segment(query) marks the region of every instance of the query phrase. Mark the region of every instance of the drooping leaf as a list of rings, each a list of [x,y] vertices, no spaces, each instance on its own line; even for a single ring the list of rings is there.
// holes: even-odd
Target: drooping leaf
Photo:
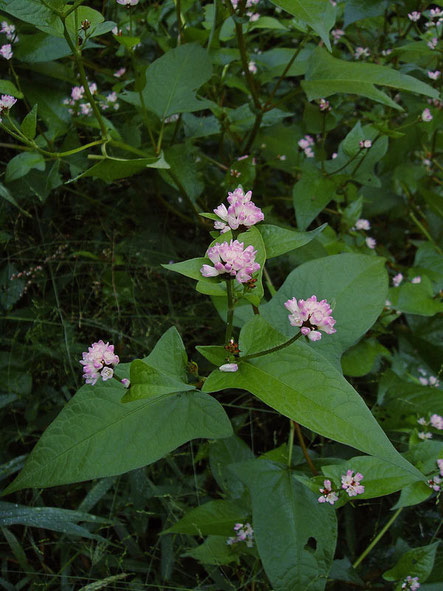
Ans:
[[[151,64],[146,73],[146,83],[143,94],[146,107],[157,115],[161,120],[173,114],[197,111],[208,107],[208,101],[197,99],[195,92],[211,77],[212,66],[207,52],[197,44],[187,43],[169,51]]]
[[[204,536],[207,535],[216,535],[231,536],[234,532],[233,528],[235,523],[244,521],[248,515],[248,511],[231,501],[225,500],[213,500],[199,506],[186,513],[183,518],[162,532],[163,534],[170,533],[179,533]]]
[[[361,95],[399,110],[402,108],[386,94],[373,85],[379,85],[420,94],[434,98],[438,98],[438,92],[427,84],[411,76],[399,72],[391,68],[374,64],[349,62],[332,57],[328,52],[318,47],[312,54],[305,79],[301,84],[310,101],[315,99],[327,97],[337,93],[347,93]]]
[[[20,99],[23,98],[23,93],[17,89],[15,85],[11,81],[7,80],[0,80],[0,94],[6,94]]]
[[[37,112],[38,106],[34,105],[32,109],[25,117],[21,124],[21,130],[24,134],[24,135],[30,139],[34,139],[36,134]]]
[[[169,164],[164,159],[162,155],[143,158],[126,159],[114,158],[109,158],[103,159],[73,179],[70,179],[70,183],[84,177],[90,177],[99,178],[108,183],[137,174],[149,168],[169,168]]]
[[[154,462],[185,442],[198,437],[218,438],[230,436],[232,429],[224,410],[216,400],[202,393],[194,392],[167,395],[160,399],[136,401],[125,405],[120,402],[124,389],[119,383],[103,382],[94,386],[84,386],[79,390],[44,433],[29,457],[22,471],[2,494],[6,494],[27,487],[46,487],[121,474]]]
[[[203,391],[212,392],[233,388],[245,389],[279,412],[317,433],[345,444],[382,459],[404,471],[410,482],[424,479],[423,475],[396,451],[362,399],[341,374],[320,352],[298,341],[279,351],[242,362],[240,356],[238,372],[228,373],[214,370],[204,383]],[[243,355],[265,350],[286,340],[260,316],[256,316],[243,327],[238,344]],[[201,353],[205,354],[204,348],[197,348]]]
[[[207,538],[203,544],[189,550],[182,555],[185,557],[191,557],[204,564],[213,565],[226,565],[232,562],[237,562],[238,558],[236,554],[234,554],[230,546],[226,544],[227,539],[226,536],[218,536],[212,535]]]
[[[136,400],[159,397],[174,392],[181,392],[194,390],[194,387],[176,378],[168,373],[164,373],[140,360],[135,360],[131,363],[130,376],[130,388],[122,399],[122,402],[131,402]]]
[[[335,23],[336,14],[336,10],[328,0],[272,0],[273,3],[293,15],[298,20],[312,28],[315,33],[317,33],[331,52],[331,47],[329,37],[329,32]]]
[[[6,169],[5,179],[7,183],[11,182],[27,175],[31,169],[36,169],[41,171],[45,171],[45,161],[43,156],[39,152],[27,151],[28,152],[23,152],[13,157],[8,163]]]
[[[308,589],[312,591],[323,591],[334,555],[337,535],[336,514],[332,507],[319,504],[315,494],[295,478],[286,467],[268,460],[254,460],[249,462],[237,464],[232,468],[237,476],[246,484],[251,493],[254,535],[261,561],[275,591],[287,591],[291,589]]]

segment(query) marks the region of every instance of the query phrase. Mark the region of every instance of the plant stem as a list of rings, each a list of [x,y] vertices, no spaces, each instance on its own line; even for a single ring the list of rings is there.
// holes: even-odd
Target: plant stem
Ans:
[[[233,324],[234,308],[233,280],[226,280],[227,290],[227,323],[225,337],[225,344],[228,345],[232,335]]]
[[[352,565],[355,570],[370,552],[380,540],[397,518],[401,512],[403,508],[401,506],[395,513],[373,540],[358,558]]]
[[[244,361],[262,356],[278,351],[291,345],[303,335],[300,331],[293,337],[284,343],[282,344],[267,350],[252,354],[240,357],[240,360]]]
[[[294,441],[295,423],[294,421],[290,419],[290,429],[288,441],[288,467],[290,468],[291,466]]]
[[[91,93],[82,61],[80,52],[78,48],[74,46],[66,25],[66,16],[60,17],[63,24],[64,32],[64,36],[73,54],[80,76],[81,81],[87,98],[91,106],[98,123],[100,127],[102,138],[106,139],[108,134],[107,131],[106,126],[99,109]]]
[[[297,436],[304,455],[306,461],[310,469],[314,476],[318,476],[318,472],[315,467],[309,455],[304,439],[300,426],[297,422],[294,422],[296,433],[297,431]]]

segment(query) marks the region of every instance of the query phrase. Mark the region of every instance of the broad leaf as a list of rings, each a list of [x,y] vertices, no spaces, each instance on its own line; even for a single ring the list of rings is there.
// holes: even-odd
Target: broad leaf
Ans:
[[[384,307],[388,285],[387,273],[384,268],[384,258],[346,253],[313,260],[303,264],[289,274],[283,285],[269,303],[261,307],[261,313],[272,326],[289,338],[295,334],[295,328],[291,326],[288,320],[288,312],[284,306],[285,302],[293,297],[305,299],[315,294],[318,300],[326,298],[333,308],[333,316],[336,320],[336,333],[330,336],[326,335],[312,346],[317,351],[339,366],[339,360],[342,353],[356,342],[372,326]]]
[[[326,504],[320,505],[315,494],[295,478],[287,468],[268,460],[255,460],[250,462],[237,464],[232,469],[240,480],[246,484],[251,493],[254,535],[261,561],[275,591],[282,591],[308,589],[312,591],[323,591],[329,570],[334,556],[337,534],[337,524],[335,510]]]
[[[20,99],[24,97],[23,96],[22,92],[17,89],[15,85],[11,81],[7,80],[0,80],[0,94],[5,94],[13,96]]]
[[[226,565],[232,562],[238,562],[238,557],[226,542],[227,540],[226,536],[218,536],[212,535],[207,538],[203,544],[189,550],[182,555],[185,557],[191,557],[197,560],[203,564],[216,565]]]
[[[428,277],[423,276],[420,283],[416,284],[410,283],[404,283],[398,287],[389,289],[388,298],[394,309],[405,313],[426,316],[432,316],[443,311],[443,304],[439,298],[435,298],[431,281]]]
[[[309,225],[331,200],[336,197],[335,189],[336,185],[333,180],[323,176],[318,170],[314,170],[305,173],[299,181],[294,185],[293,192],[293,202],[298,226],[301,230],[305,230]]]
[[[296,342],[290,346],[279,351],[242,362],[240,357],[238,372],[228,374],[215,369],[205,381],[203,388],[204,392],[213,392],[225,389],[236,388],[247,390],[277,411],[319,434],[345,444],[382,459],[404,471],[412,482],[424,477],[396,451],[362,399],[341,374],[322,354],[300,342]],[[261,316],[256,316],[245,325],[240,335],[239,346],[242,354],[266,349],[281,342],[282,338]],[[198,349],[204,355],[204,350]]]
[[[411,549],[402,556],[394,567],[383,574],[384,580],[393,581],[403,579],[409,575],[413,577],[417,576],[422,584],[427,579],[431,572],[434,564],[435,556],[439,543],[438,541],[428,545]]]
[[[0,10],[25,22],[35,25],[38,29],[57,37],[63,37],[63,26],[61,21],[55,13],[40,0],[0,0]],[[63,0],[51,0],[45,4],[49,4],[56,9],[60,9],[65,4]]]
[[[331,47],[329,37],[329,32],[335,23],[336,11],[329,0],[272,0],[273,3],[296,17],[297,20],[311,27],[321,38],[331,52]]]
[[[184,517],[167,529],[162,532],[163,534],[170,533],[179,533],[204,536],[205,535],[218,535],[231,536],[235,534],[233,528],[236,522],[243,522],[248,516],[248,511],[234,503],[230,501],[220,500],[214,500],[197,507],[186,513]]]
[[[94,386],[84,386],[79,390],[44,433],[29,457],[22,471],[3,494],[29,487],[46,487],[121,474],[154,462],[184,443],[195,438],[214,438],[231,436],[232,430],[229,420],[220,404],[213,398],[198,392],[168,395],[160,399],[138,401],[123,405],[120,400],[125,388],[117,383],[103,382]]]
[[[169,164],[164,160],[163,156],[153,156],[153,157],[129,159],[115,158],[106,158],[101,160],[97,163],[75,178],[70,180],[69,182],[75,181],[83,177],[90,177],[99,178],[108,183],[137,174],[149,168],[169,168]]]
[[[8,183],[23,177],[29,173],[31,169],[36,169],[40,171],[45,171],[45,162],[44,158],[40,153],[32,151],[26,151],[15,156],[7,163],[5,178],[6,182]]]
[[[401,507],[406,507],[415,505],[425,501],[434,493],[427,484],[423,482],[416,482],[402,488],[399,500],[397,502],[391,509],[395,510]]]
[[[397,109],[402,108],[386,94],[375,87],[377,85],[413,92],[434,98],[438,98],[438,92],[429,85],[413,77],[387,67],[374,64],[362,63],[355,63],[338,59],[333,57],[323,49],[318,48],[312,53],[305,79],[301,84],[310,101],[315,99],[327,97],[337,93],[349,93],[363,96]]]
[[[245,442],[237,436],[234,435],[229,438],[223,439],[219,439],[211,443],[209,450],[209,463],[212,474],[217,483],[224,492],[232,498],[236,499],[241,497],[244,491],[244,484],[229,470],[232,464],[253,459],[254,454]]]
[[[147,108],[155,113],[161,120],[173,114],[196,111],[207,108],[209,101],[197,100],[195,93],[212,75],[212,65],[207,52],[197,44],[187,43],[169,51],[151,64],[146,73],[146,85],[143,91],[144,100]]]
[[[300,232],[268,224],[260,224],[258,228],[262,236],[266,251],[266,255],[267,259],[282,255],[293,250],[301,247],[308,243],[321,233],[327,225],[327,223],[309,232]]]

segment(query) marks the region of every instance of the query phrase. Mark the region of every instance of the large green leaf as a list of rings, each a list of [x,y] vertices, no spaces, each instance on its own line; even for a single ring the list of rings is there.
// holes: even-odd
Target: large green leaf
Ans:
[[[305,230],[309,225],[330,201],[336,197],[335,189],[337,184],[331,179],[321,175],[317,169],[305,173],[299,181],[293,186],[293,202],[298,226],[301,230]]]
[[[94,386],[84,386],[79,390],[44,433],[29,457],[22,471],[3,494],[29,487],[47,487],[115,475],[127,472],[154,462],[184,443],[195,438],[214,438],[231,436],[232,429],[228,418],[220,404],[214,399],[200,392],[173,394],[151,400],[143,400],[125,404],[119,402],[125,389],[118,383],[103,382]]]
[[[393,581],[403,579],[409,575],[414,577],[417,576],[422,583],[427,579],[431,572],[434,564],[435,556],[440,542],[436,541],[434,543],[424,546],[411,549],[402,556],[394,567],[383,574],[384,580]]]
[[[276,352],[244,362],[240,359],[238,372],[227,373],[216,370],[212,372],[205,382],[203,388],[204,392],[213,392],[225,389],[236,388],[247,390],[277,411],[319,434],[345,444],[382,459],[406,472],[412,482],[424,478],[416,469],[397,452],[359,395],[340,373],[320,352],[300,342],[295,342],[291,346]],[[281,342],[282,336],[276,331],[260,316],[256,316],[245,325],[240,333],[239,346],[242,354],[264,350]],[[198,350],[204,355],[204,348]]]
[[[267,259],[282,255],[293,250],[301,247],[308,243],[323,231],[327,224],[325,224],[309,232],[299,232],[273,225],[267,224],[260,224],[258,228],[262,236],[266,251],[266,255]]]
[[[378,85],[413,92],[434,98],[438,98],[438,92],[429,85],[420,81],[413,77],[387,67],[374,64],[349,62],[335,58],[323,49],[317,48],[311,56],[305,80],[301,82],[303,88],[310,100],[327,97],[337,93],[349,93],[363,96],[397,109],[402,108],[383,92],[377,89],[374,85]]]
[[[248,516],[248,511],[235,503],[223,500],[214,500],[197,507],[186,513],[184,517],[161,533],[181,533],[195,535],[221,535],[230,536],[234,533],[233,528],[235,523],[244,521]]]
[[[137,174],[149,168],[158,168],[160,169],[169,168],[169,164],[164,159],[162,155],[156,156],[142,158],[127,159],[117,158],[104,158],[81,174],[73,179],[70,179],[70,182],[75,181],[83,177],[90,177],[99,178],[108,183]]]
[[[41,0],[0,0],[0,10],[25,22],[32,24],[41,30],[54,36],[63,37],[63,25],[59,18],[47,5],[53,6],[55,9],[59,9],[66,3],[62,0],[50,0],[44,4]]]
[[[250,462],[237,464],[232,468],[239,479],[245,483],[250,491],[252,503],[254,536],[263,566],[275,591],[303,590],[320,591],[324,589],[335,550],[337,534],[337,524],[335,510],[326,504],[320,505],[315,494],[295,478],[286,467],[268,460],[255,460]]]
[[[229,470],[232,464],[253,459],[254,454],[245,442],[237,436],[234,435],[228,438],[215,440],[211,444],[209,450],[209,462],[211,471],[214,478],[221,489],[230,497],[235,499],[241,497],[244,491],[244,484]]]
[[[2,94],[6,94],[11,95],[17,98],[23,98],[23,93],[17,89],[17,88],[14,84],[14,83],[8,80],[0,80],[0,93]]]
[[[146,85],[143,91],[144,100],[147,108],[155,113],[162,119],[177,113],[191,112],[207,108],[209,101],[197,100],[195,93],[212,75],[212,64],[207,52],[197,44],[188,43],[171,50],[155,61],[148,69],[146,75]]]
[[[283,285],[270,302],[261,308],[261,313],[273,327],[289,338],[294,335],[296,329],[289,324],[287,311],[283,304],[290,298],[307,298],[315,294],[319,300],[326,298],[333,307],[333,316],[336,320],[336,334],[326,335],[312,346],[339,367],[339,361],[342,353],[356,342],[372,326],[384,307],[388,285],[388,280],[383,258],[364,255],[346,253],[318,259],[305,263],[290,273]]]
[[[416,284],[410,283],[405,283],[397,287],[389,289],[388,298],[394,309],[402,312],[424,316],[432,316],[443,311],[443,304],[439,298],[434,298],[434,292],[431,281],[428,277],[423,276],[420,283]]]
[[[297,20],[311,27],[321,38],[331,52],[331,47],[329,37],[329,32],[335,23],[336,11],[329,0],[272,0],[273,3],[296,17]]]

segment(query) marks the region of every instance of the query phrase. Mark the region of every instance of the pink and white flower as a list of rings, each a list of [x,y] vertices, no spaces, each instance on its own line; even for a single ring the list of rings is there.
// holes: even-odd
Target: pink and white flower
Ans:
[[[366,219],[360,218],[362,219],[358,219],[355,224],[355,228],[358,230],[364,230],[366,231],[370,229],[370,222]]]
[[[255,62],[251,60],[248,64],[248,69],[252,74],[256,74],[258,70]]]
[[[2,21],[1,24],[0,33],[3,33],[9,41],[13,42],[17,42],[19,39],[17,35],[16,34],[16,29],[14,24],[10,24],[6,21]]]
[[[117,78],[119,78],[123,76],[126,72],[126,68],[123,67],[114,72],[113,76]]]
[[[317,302],[317,297],[314,295],[306,300],[293,298],[285,302],[285,307],[291,312],[288,316],[290,324],[296,327],[300,327],[300,332],[311,341],[317,341],[321,339],[321,331],[327,334],[332,334],[336,332],[334,326],[336,321],[332,316],[332,311],[326,299]]]
[[[3,112],[3,111],[7,111],[18,101],[13,96],[9,95],[1,95],[0,106],[0,117]],[[1,121],[1,116],[0,118],[0,123]]]
[[[341,40],[340,39],[345,33],[343,30],[339,29],[335,29],[331,31],[331,34],[334,40],[334,45],[339,44],[337,43]]]
[[[402,273],[398,273],[393,277],[392,282],[394,287],[398,287],[400,285],[404,278]]]
[[[114,345],[110,345],[102,340],[100,340],[88,348],[88,352],[83,352],[80,362],[83,366],[83,377],[85,380],[86,384],[94,385],[100,377],[105,381],[112,378],[114,372],[111,366],[115,367],[119,362],[119,358],[114,352]]]
[[[443,430],[443,417],[437,414],[433,414],[430,418],[430,425],[434,428],[438,430]]]
[[[214,222],[214,228],[224,233],[230,230],[237,230],[242,226],[248,229],[264,219],[264,215],[261,209],[254,204],[251,200],[252,195],[252,191],[248,191],[245,195],[243,188],[239,187],[232,192],[229,192],[227,199],[230,205],[227,209],[223,203],[213,210],[215,214],[222,220]]]
[[[437,459],[437,464],[440,471],[440,475],[443,476],[443,459]]]
[[[411,279],[411,283],[416,284],[422,283],[421,282],[421,276],[416,276]]]
[[[412,11],[414,12],[408,13],[408,17],[411,22],[417,22],[421,17],[421,13],[417,11]]]
[[[432,437],[432,433],[428,432],[418,432],[418,437],[423,440],[431,439]]]
[[[435,50],[438,44],[438,38],[436,37],[434,37],[428,41],[427,44],[427,45],[431,50]]]
[[[321,98],[319,102],[319,105],[320,111],[324,112],[326,111],[330,111],[331,109],[329,101],[323,98]]]
[[[134,6],[138,4],[139,0],[117,0],[117,4],[118,3],[121,5],[131,7],[129,6]]]
[[[356,59],[365,58],[370,56],[370,52],[369,48],[357,47],[355,50],[354,54],[354,58]]]
[[[421,116],[422,121],[425,122],[430,122],[433,118],[433,117],[429,109],[430,108],[425,108],[422,113]]]
[[[434,71],[428,71],[428,77],[433,80],[438,80],[441,74],[442,73],[438,70]]]
[[[130,386],[130,380],[127,378],[123,378],[121,379],[121,383],[125,388],[129,388]]]
[[[401,588],[402,590],[411,591],[417,591],[420,587],[419,578],[417,577],[412,577],[408,575],[404,580]]]
[[[367,237],[365,240],[367,246],[371,249],[375,249],[376,245],[376,241],[375,239],[371,237]]]
[[[368,149],[372,147],[372,142],[370,139],[366,139],[359,142],[359,144],[360,148],[367,149]]]
[[[441,490],[441,486],[442,478],[441,478],[437,475],[427,481],[428,486],[435,491],[438,492]]]
[[[356,473],[355,476],[353,470],[348,470],[345,475],[341,476],[342,487],[347,493],[350,497],[355,496],[359,494],[363,494],[365,490],[364,486],[359,483],[363,479],[363,475],[360,473]]]
[[[254,543],[254,533],[253,529],[249,523],[244,524],[240,523],[236,523],[233,528],[236,533],[235,537],[229,537],[226,543],[229,545],[232,545],[241,542],[245,542],[248,547],[253,547]]]
[[[244,249],[244,243],[240,243],[237,239],[229,242],[217,243],[208,249],[207,254],[214,266],[204,264],[200,270],[201,274],[205,277],[215,277],[219,275],[227,274],[231,277],[234,277],[240,283],[246,283],[252,278],[252,274],[260,269],[260,264],[255,262],[255,258],[257,251],[250,245]]]
[[[332,505],[338,500],[338,496],[336,492],[332,490],[331,480],[324,480],[323,488],[319,488],[321,495],[318,499],[318,503],[324,503],[326,502]]]
[[[11,44],[5,44],[0,47],[0,56],[4,57],[3,58],[8,60],[12,58],[13,54],[12,48]]]

